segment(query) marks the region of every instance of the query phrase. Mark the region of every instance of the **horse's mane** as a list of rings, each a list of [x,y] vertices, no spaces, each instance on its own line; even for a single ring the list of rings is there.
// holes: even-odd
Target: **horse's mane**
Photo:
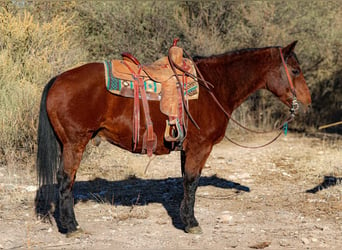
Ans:
[[[280,48],[280,46],[268,46],[270,47],[254,48],[248,48],[240,49],[219,54],[215,54],[208,56],[196,55],[193,57],[194,61],[197,61],[203,59],[214,59],[222,57],[230,56],[239,55],[251,52],[267,49],[274,48]]]
[[[281,48],[281,46],[267,46],[269,47],[253,48],[248,48],[240,49],[219,54],[215,54],[208,56],[195,55],[193,58],[193,59],[195,62],[200,60],[202,59],[206,60],[222,58],[227,56],[242,55],[246,53],[263,50],[274,48]],[[296,61],[300,64],[296,54],[294,52],[290,53],[293,55]]]

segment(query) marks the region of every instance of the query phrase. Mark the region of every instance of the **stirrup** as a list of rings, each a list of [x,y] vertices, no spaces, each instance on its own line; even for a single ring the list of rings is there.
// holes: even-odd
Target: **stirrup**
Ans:
[[[167,120],[166,121],[166,127],[164,135],[165,140],[171,142],[175,142],[180,141],[184,138],[184,134],[182,129],[178,118],[175,119],[171,121]]]

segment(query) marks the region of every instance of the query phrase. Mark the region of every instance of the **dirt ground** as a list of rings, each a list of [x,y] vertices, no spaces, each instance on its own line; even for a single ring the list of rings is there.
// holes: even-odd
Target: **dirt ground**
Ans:
[[[254,150],[240,148],[225,140],[215,147],[208,160],[196,196],[195,213],[204,233],[196,236],[184,232],[178,213],[179,205],[183,195],[180,168],[179,152],[174,152],[169,155],[154,157],[145,174],[145,169],[149,160],[147,156],[135,155],[103,142],[99,147],[89,146],[81,165],[75,186],[75,210],[78,221],[85,233],[78,237],[68,238],[59,232],[54,219],[51,223],[44,222],[35,216],[36,179],[33,160],[29,165],[8,162],[6,166],[0,166],[0,249],[121,249],[125,248],[136,249],[277,249],[342,249],[342,205],[341,201],[342,185],[336,185],[314,193],[306,193],[324,181],[324,176],[342,176],[342,136],[310,136],[302,134],[291,133],[265,148]],[[266,141],[267,138],[253,136],[243,139],[243,143],[253,145]],[[242,137],[234,136],[241,141]]]

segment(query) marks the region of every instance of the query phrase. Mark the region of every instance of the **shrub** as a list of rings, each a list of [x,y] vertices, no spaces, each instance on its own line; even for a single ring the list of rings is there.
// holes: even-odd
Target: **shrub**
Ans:
[[[283,1],[243,1],[191,2],[182,3],[182,9],[177,17],[178,28],[183,31],[185,36],[190,43],[189,47],[194,48],[193,53],[207,55],[243,48],[262,47],[276,45],[285,46],[295,40],[299,41],[295,51],[300,61],[304,75],[312,94],[313,109],[304,116],[299,117],[297,124],[290,125],[294,128],[300,128],[319,125],[327,121],[336,121],[341,109],[341,97],[337,85],[341,83],[340,72],[342,61],[341,53],[342,49],[342,4],[337,1],[311,1],[309,5],[304,1],[292,1],[284,3]],[[259,91],[254,94],[234,112],[236,116],[250,124],[256,124],[256,126],[271,126],[280,119],[285,110],[283,105],[275,98],[264,91]]]
[[[72,25],[72,18],[67,19],[60,17],[55,17],[50,22],[40,23],[27,11],[19,12],[14,15],[3,8],[0,12],[0,51],[0,115],[1,119],[0,136],[0,152],[4,157],[15,149],[24,149],[32,152],[34,148],[35,142],[40,95],[42,88],[52,76],[58,74],[62,68],[70,67],[86,57],[87,55],[79,45],[80,43],[75,35],[76,27]]]

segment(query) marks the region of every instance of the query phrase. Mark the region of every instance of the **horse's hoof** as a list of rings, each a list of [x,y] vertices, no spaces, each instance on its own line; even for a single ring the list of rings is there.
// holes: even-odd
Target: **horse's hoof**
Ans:
[[[202,234],[203,231],[202,230],[200,226],[196,226],[194,227],[187,227],[185,228],[185,232],[192,234]]]
[[[66,234],[67,239],[68,238],[75,237],[79,237],[80,235],[84,233],[84,231],[79,227],[74,231]]]

